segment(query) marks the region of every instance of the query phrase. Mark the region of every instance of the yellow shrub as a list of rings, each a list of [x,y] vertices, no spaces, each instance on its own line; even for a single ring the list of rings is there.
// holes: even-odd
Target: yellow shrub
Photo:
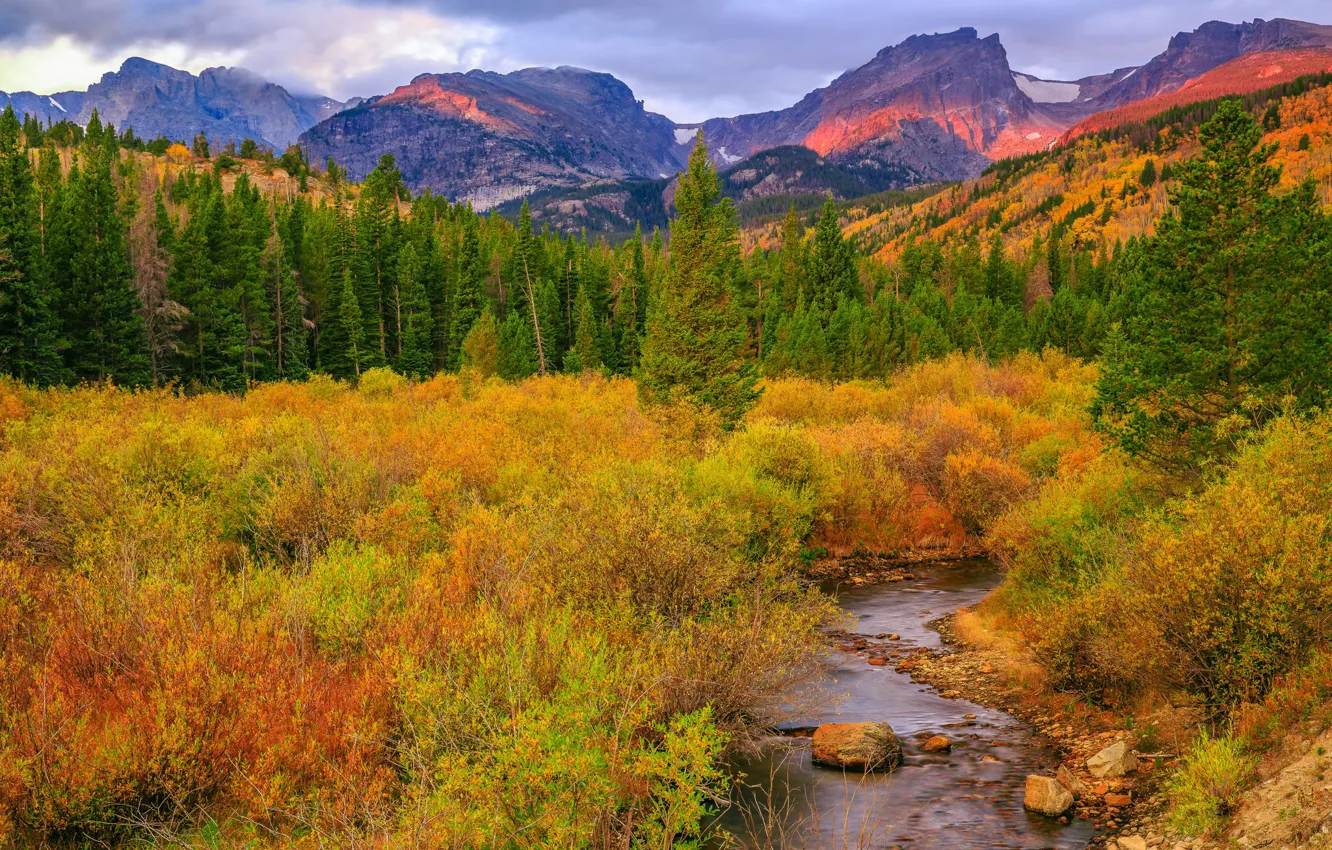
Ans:
[[[945,505],[971,532],[983,532],[1002,513],[1017,502],[1032,485],[1028,474],[1020,468],[973,449],[960,454],[950,454],[945,461],[942,484]]]

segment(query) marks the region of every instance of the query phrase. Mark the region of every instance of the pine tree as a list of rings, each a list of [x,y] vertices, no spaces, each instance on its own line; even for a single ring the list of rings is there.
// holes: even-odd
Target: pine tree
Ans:
[[[359,303],[352,280],[350,269],[343,272],[343,282],[340,299],[340,322],[343,336],[346,342],[345,358],[351,366],[354,374],[358,379],[362,371],[362,357],[365,347],[366,335]]]
[[[1141,186],[1145,188],[1151,188],[1157,181],[1157,170],[1155,160],[1148,159],[1145,164],[1139,180]]]
[[[365,369],[386,364],[400,353],[401,312],[387,308],[400,305],[401,293],[396,291],[397,279],[394,264],[400,245],[400,223],[397,206],[406,189],[392,153],[385,154],[366,179],[354,213],[355,255],[353,268],[360,306],[366,325],[367,340],[371,343],[361,357]]]
[[[701,137],[690,156],[688,171],[681,177],[675,198],[677,215],[672,227],[669,271],[649,318],[642,358],[641,381],[645,395],[652,402],[688,401],[715,409],[728,427],[732,427],[757,400],[755,367],[746,361],[747,329],[732,300],[731,281],[738,257],[738,238],[730,201],[722,199],[716,173]]]
[[[403,316],[403,328],[401,338],[401,350],[396,363],[397,369],[404,374],[424,379],[432,371],[433,361],[431,342],[433,323],[425,281],[427,270],[426,248],[416,241],[409,241],[404,247],[397,261],[398,286],[401,294],[401,308]]]
[[[1200,132],[1203,153],[1178,168],[1173,212],[1160,221],[1155,235],[1145,241],[1140,269],[1125,298],[1130,310],[1102,374],[1093,411],[1100,427],[1129,451],[1170,467],[1197,471],[1234,450],[1242,434],[1291,405],[1298,410],[1323,405],[1332,389],[1332,282],[1326,260],[1330,249],[1329,225],[1312,182],[1282,196],[1275,193],[1281,171],[1269,163],[1276,146],[1262,144],[1262,129],[1236,100],[1227,100]]]
[[[984,270],[984,294],[992,300],[1017,309],[1024,307],[1025,297],[1025,287],[1020,275],[1007,261],[1001,237],[997,233],[992,239]]]
[[[451,353],[449,362],[452,367],[457,368],[462,364],[462,343],[485,310],[484,283],[484,268],[481,259],[479,225],[474,215],[468,215],[464,222],[451,317],[450,335]]]
[[[0,368],[13,377],[40,385],[54,384],[61,379],[61,365],[56,345],[58,326],[46,285],[48,269],[44,259],[38,194],[27,151],[21,147],[21,127],[10,105],[0,115],[0,251],[6,255],[0,267],[4,277],[0,284]]]
[[[830,316],[841,298],[858,299],[860,294],[851,246],[843,240],[836,206],[830,196],[825,202],[821,215],[815,230],[813,251],[809,259],[807,305]]]
[[[499,369],[499,376],[508,380],[522,380],[536,373],[538,369],[536,348],[530,325],[522,311],[510,311],[508,317],[499,328],[501,359]]]
[[[781,234],[779,293],[778,302],[775,306],[781,315],[789,314],[795,307],[797,299],[805,287],[806,267],[804,235],[794,203],[790,207],[783,223]]]
[[[300,292],[299,277],[289,261],[283,242],[275,234],[266,247],[263,259],[267,287],[274,315],[274,334],[273,347],[275,378],[301,381],[309,375],[309,358],[304,309],[305,300]]]
[[[75,176],[69,188],[71,207],[69,273],[65,303],[66,365],[76,380],[112,380],[121,386],[141,386],[151,381],[147,341],[140,311],[141,302],[135,289],[121,210],[111,168],[118,152],[113,137],[108,142],[84,146],[84,166]]]
[[[581,287],[575,302],[575,333],[573,345],[565,357],[565,370],[572,373],[601,369],[602,361],[596,338],[596,314],[586,287]]]

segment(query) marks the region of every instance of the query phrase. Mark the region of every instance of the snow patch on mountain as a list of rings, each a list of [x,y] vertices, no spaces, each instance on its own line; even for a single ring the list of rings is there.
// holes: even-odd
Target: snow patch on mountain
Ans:
[[[63,113],[67,111],[61,104],[52,97],[48,97],[49,102]]]
[[[698,131],[697,128],[678,128],[674,130],[674,136],[676,143],[681,145],[691,143],[696,136]]]
[[[1041,80],[1024,74],[1014,73],[1013,77],[1019,89],[1036,103],[1067,103],[1075,101],[1080,96],[1081,88],[1079,84],[1075,83]]]

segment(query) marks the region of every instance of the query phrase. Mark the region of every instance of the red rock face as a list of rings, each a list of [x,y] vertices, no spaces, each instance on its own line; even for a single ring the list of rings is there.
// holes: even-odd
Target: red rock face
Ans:
[[[872,61],[813,93],[789,110],[707,122],[703,129],[714,153],[721,163],[778,145],[801,145],[841,162],[877,162],[913,168],[924,179],[960,179],[978,174],[992,159],[1042,149],[1054,141],[1072,122],[1037,105],[1017,87],[998,35],[982,39],[972,28],[951,33],[916,37],[880,52]]]
[[[1065,140],[1147,119],[1171,108],[1230,95],[1240,95],[1272,87],[1299,77],[1332,70],[1332,49],[1303,49],[1280,51],[1266,51],[1243,56],[1185,82],[1176,89],[1148,99],[1098,113],[1080,122],[1067,132]]]
[[[434,112],[443,116],[472,122],[495,132],[519,134],[523,131],[514,123],[491,115],[480,108],[475,97],[445,88],[438,77],[422,77],[405,86],[401,86],[381,100],[385,104],[411,104]],[[542,114],[539,109],[523,104],[515,98],[503,98],[504,102],[520,107],[529,114]]]

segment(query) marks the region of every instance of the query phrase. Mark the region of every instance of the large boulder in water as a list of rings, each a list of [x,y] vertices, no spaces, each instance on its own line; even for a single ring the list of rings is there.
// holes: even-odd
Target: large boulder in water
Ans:
[[[1029,810],[1050,817],[1059,817],[1074,805],[1074,795],[1055,778],[1035,775],[1029,775],[1026,780],[1024,802],[1024,807]]]
[[[902,761],[902,749],[899,741],[889,724],[880,722],[864,722],[860,723],[824,724],[814,732],[812,755],[814,764],[851,771],[865,772],[883,769],[892,769]]]
[[[1137,769],[1137,760],[1125,741],[1119,741],[1090,758],[1086,763],[1088,771],[1094,776],[1098,778],[1110,779],[1122,777]]]

